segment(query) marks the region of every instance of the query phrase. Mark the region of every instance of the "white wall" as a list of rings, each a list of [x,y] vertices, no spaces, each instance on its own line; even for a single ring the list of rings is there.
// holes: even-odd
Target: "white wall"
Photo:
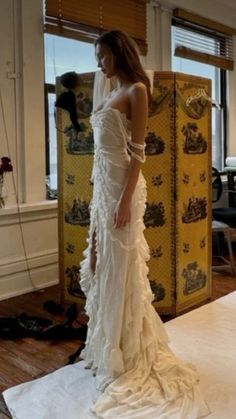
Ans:
[[[16,187],[20,202],[21,228],[19,224],[19,215],[15,203],[15,193],[11,175],[7,177],[8,198],[6,208],[0,211],[0,299],[26,292],[34,288],[48,286],[58,281],[58,261],[57,250],[58,246],[57,227],[57,203],[45,201],[45,185],[44,180],[45,164],[44,89],[43,29],[42,0],[0,0],[0,42],[1,46],[0,69],[0,90],[3,108],[0,105],[0,155],[10,155],[13,162]],[[171,70],[171,44],[170,31],[172,8],[181,7],[236,28],[236,10],[233,0],[224,0],[228,7],[223,6],[221,1],[203,0],[171,0],[167,1],[151,1],[148,5],[148,36],[149,52],[144,61],[146,69]],[[236,155],[236,143],[234,136],[236,129],[236,71],[229,74],[229,147],[230,153]],[[31,277],[27,272],[27,264],[30,269]],[[23,230],[24,246],[22,240]]]
[[[57,203],[45,201],[45,137],[44,114],[44,65],[42,0],[0,0],[0,38],[1,48],[0,71],[0,91],[3,105],[0,109],[0,156],[9,155],[12,159],[14,170],[14,183],[10,173],[6,178],[7,182],[8,196],[6,208],[0,211],[0,299],[30,291],[35,288],[40,288],[54,284],[58,281],[58,267],[57,208]],[[16,207],[15,188],[20,202],[21,225],[19,221],[19,215]],[[30,275],[26,269],[30,268]]]
[[[154,0],[154,3],[159,4],[169,9],[181,8],[213,20],[217,21],[221,23],[229,26],[235,28],[236,22],[236,11],[235,0],[159,0]]]
[[[32,205],[22,206],[20,216],[16,214],[14,210],[9,210],[0,219],[0,230],[1,234],[0,247],[1,258],[0,261],[0,299],[6,298],[47,286],[53,285],[58,282],[57,228],[57,209],[49,203],[48,205]],[[19,225],[19,216],[21,223]]]

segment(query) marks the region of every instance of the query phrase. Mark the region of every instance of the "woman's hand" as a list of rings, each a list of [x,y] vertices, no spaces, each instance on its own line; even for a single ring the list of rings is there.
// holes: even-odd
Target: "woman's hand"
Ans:
[[[114,224],[113,224],[115,229],[121,228],[126,226],[130,221],[131,217],[131,200],[123,199],[121,198],[116,207],[114,217]]]

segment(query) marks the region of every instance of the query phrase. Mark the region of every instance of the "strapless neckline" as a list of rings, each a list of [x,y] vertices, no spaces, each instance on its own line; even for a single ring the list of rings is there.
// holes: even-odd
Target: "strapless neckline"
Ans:
[[[96,115],[100,113],[103,113],[107,111],[111,111],[119,115],[120,115],[120,117],[124,119],[126,122],[130,124],[131,122],[131,121],[127,116],[125,112],[122,112],[118,109],[110,106],[108,107],[99,109],[93,112],[92,115]]]

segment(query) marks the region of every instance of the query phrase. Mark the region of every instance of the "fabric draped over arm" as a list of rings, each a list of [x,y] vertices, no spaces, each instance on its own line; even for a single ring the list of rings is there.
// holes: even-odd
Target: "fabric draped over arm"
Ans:
[[[142,163],[144,163],[146,159],[145,156],[145,144],[139,144],[134,142],[130,140],[129,140],[127,144],[127,147],[129,152],[132,157]],[[140,150],[140,154],[138,153]]]

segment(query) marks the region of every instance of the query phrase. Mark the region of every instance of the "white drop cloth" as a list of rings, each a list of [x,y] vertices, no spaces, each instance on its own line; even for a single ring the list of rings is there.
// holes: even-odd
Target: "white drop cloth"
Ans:
[[[236,291],[227,296],[175,319],[165,324],[171,343],[171,347],[177,356],[193,363],[197,368],[200,375],[201,386],[206,400],[212,412],[207,418],[212,419],[236,419]],[[90,370],[84,369],[84,361],[74,365],[64,367],[42,378],[10,388],[3,393],[4,398],[14,418],[21,419],[44,419],[45,417],[53,419],[95,419],[89,409],[99,393],[94,388],[94,378]]]

